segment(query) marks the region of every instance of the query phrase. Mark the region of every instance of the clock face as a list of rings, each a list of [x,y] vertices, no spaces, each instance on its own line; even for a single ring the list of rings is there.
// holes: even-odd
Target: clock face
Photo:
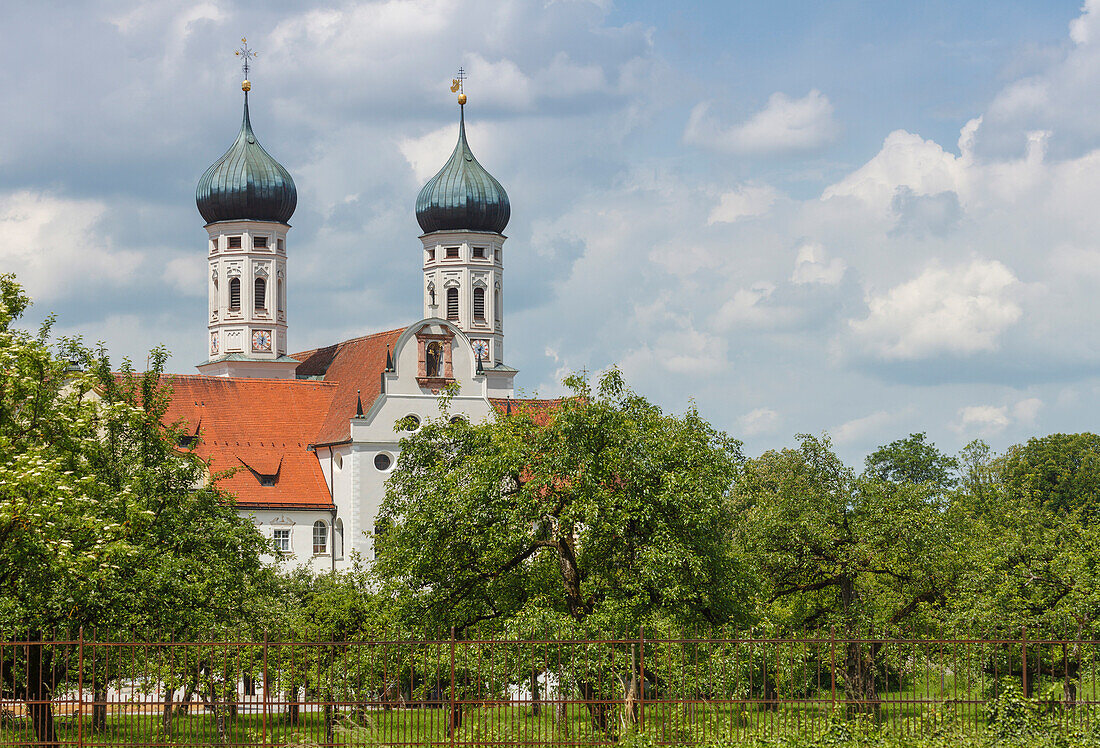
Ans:
[[[219,350],[219,341],[217,332],[212,332],[210,346],[212,354],[217,354]]]
[[[271,332],[263,330],[258,330],[253,332],[252,341],[252,347],[254,351],[267,352],[271,352]]]
[[[487,340],[475,340],[473,343],[473,347],[475,358],[479,358],[483,361],[487,361],[489,357],[489,345]]]

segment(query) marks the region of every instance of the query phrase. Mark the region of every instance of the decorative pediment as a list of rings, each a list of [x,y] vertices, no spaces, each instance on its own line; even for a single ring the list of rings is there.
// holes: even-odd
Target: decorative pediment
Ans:
[[[487,289],[488,286],[484,278],[478,277],[472,281],[472,285],[477,288]]]
[[[241,277],[242,273],[242,267],[240,261],[236,262],[231,262],[226,264],[226,275],[228,278]]]
[[[285,515],[281,515],[274,518],[270,523],[271,525],[286,526],[292,526],[296,524],[289,516]]]
[[[458,279],[452,277],[445,280],[443,284],[444,288],[448,289],[453,288],[460,288],[460,283]]]
[[[258,262],[253,264],[253,270],[254,276],[266,278],[270,275],[270,263],[266,262]]]

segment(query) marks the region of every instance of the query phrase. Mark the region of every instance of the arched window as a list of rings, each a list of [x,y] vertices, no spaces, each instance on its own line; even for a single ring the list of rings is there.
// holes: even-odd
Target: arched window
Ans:
[[[494,290],[494,318],[498,324],[501,320],[502,316],[501,297],[501,292],[499,287]]]
[[[480,321],[485,321],[485,289],[478,287],[473,290],[473,315],[475,320]]]
[[[231,278],[229,284],[229,311],[240,311],[241,295],[240,278]]]
[[[263,311],[266,307],[266,282],[264,278],[257,277],[254,282],[254,309],[257,311]]]
[[[443,347],[441,343],[433,341],[427,344],[425,354],[426,369],[425,376],[432,378],[442,377],[443,361]]]
[[[459,321],[459,295],[458,288],[447,288],[447,319],[450,321]]]
[[[276,295],[279,313],[285,312],[285,290],[283,280],[277,277],[276,282]]]
[[[334,556],[338,559],[342,559],[344,554],[344,529],[342,519],[337,518],[334,528],[335,529],[334,544]]]
[[[313,554],[322,554],[326,553],[327,547],[327,525],[322,521],[316,521],[313,526]]]

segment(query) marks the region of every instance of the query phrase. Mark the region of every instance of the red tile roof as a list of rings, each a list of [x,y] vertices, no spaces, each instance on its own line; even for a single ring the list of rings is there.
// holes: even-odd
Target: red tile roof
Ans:
[[[543,426],[549,422],[551,415],[564,403],[564,398],[546,399],[520,398],[490,398],[490,401],[499,414],[503,415],[522,412],[528,414],[536,425]]]
[[[194,431],[201,431],[203,440],[195,449],[214,472],[241,468],[219,485],[235,495],[239,504],[294,508],[332,508],[332,500],[317,458],[307,447],[315,438],[329,412],[337,386],[322,382],[294,380],[214,377],[198,375],[165,375],[165,384],[171,387],[173,395],[164,420],[170,424],[183,420]],[[274,485],[261,485],[260,476],[274,476]]]
[[[387,346],[392,353],[395,343],[406,328],[401,328],[352,339],[322,348],[290,355],[301,362],[297,370],[297,376],[323,376],[323,382],[335,384],[330,411],[312,441],[318,444],[338,443],[350,439],[350,419],[356,415],[357,395],[362,399],[364,410],[368,409],[381,392],[381,376],[385,368]]]

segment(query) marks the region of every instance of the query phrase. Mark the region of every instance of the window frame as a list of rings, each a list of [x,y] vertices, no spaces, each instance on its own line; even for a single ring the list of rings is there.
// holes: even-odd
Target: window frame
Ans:
[[[460,314],[459,291],[457,287],[452,286],[446,289],[446,318],[448,322],[460,322]]]
[[[312,547],[314,556],[328,555],[329,541],[328,525],[322,520],[318,520],[313,523],[312,534]],[[318,543],[319,536],[323,542]]]
[[[272,533],[272,539],[278,551],[285,553],[290,553],[292,548],[291,542],[292,534],[291,530],[286,528],[273,528]],[[285,548],[280,541],[285,539]]]
[[[228,306],[227,308],[229,312],[241,312],[241,282],[239,277],[233,277],[229,279],[228,290]],[[234,304],[234,288],[236,291],[236,304]]]
[[[258,276],[254,279],[253,310],[259,312],[267,312],[267,280],[263,277]]]
[[[473,293],[472,310],[474,322],[487,322],[486,311],[485,289],[479,286],[474,288]],[[479,303],[480,305],[480,315],[479,312]]]

